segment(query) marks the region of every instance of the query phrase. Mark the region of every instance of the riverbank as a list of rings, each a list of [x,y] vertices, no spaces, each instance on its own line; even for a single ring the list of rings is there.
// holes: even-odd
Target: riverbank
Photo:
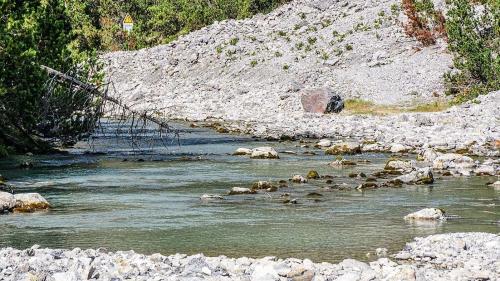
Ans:
[[[448,234],[433,235],[423,238],[417,238],[397,254],[389,258],[380,258],[374,262],[366,263],[351,259],[347,259],[337,264],[323,263],[315,263],[308,259],[302,260],[292,258],[284,259],[269,257],[258,259],[250,258],[206,257],[202,254],[190,256],[179,254],[168,256],[157,254],[147,256],[130,251],[122,252],[108,252],[104,249],[75,249],[71,250],[43,249],[37,246],[24,250],[6,248],[0,249],[0,280],[110,280],[116,279],[151,280],[250,280],[254,281],[277,280],[399,280],[496,280],[500,275],[500,236],[486,233],[452,233]],[[377,249],[378,255],[384,255],[384,249]]]

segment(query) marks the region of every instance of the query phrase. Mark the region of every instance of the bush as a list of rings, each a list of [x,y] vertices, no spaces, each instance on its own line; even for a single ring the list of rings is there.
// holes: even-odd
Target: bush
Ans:
[[[445,29],[445,19],[441,11],[436,11],[431,0],[402,0],[402,6],[405,14],[408,18],[408,22],[404,26],[405,31],[408,36],[414,37],[425,46],[435,44],[437,38],[444,37],[446,36]]]
[[[446,73],[445,78],[447,86],[447,94],[455,96],[455,104],[472,99],[481,94],[500,89],[500,59],[499,55],[500,45],[500,5],[498,1],[484,1],[484,4],[472,3],[467,0],[452,0],[447,16],[446,30],[448,34],[449,42],[449,48],[454,54],[454,65],[457,71],[453,73]]]

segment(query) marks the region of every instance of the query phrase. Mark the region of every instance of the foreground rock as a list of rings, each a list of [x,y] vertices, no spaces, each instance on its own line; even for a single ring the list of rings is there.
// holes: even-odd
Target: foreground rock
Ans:
[[[409,214],[404,217],[405,220],[446,220],[445,212],[443,210],[436,208],[428,208]]]
[[[394,261],[384,257],[370,263],[366,263],[351,259],[347,259],[337,264],[325,263],[314,263],[310,260],[288,259],[280,259],[273,257],[258,259],[249,258],[207,257],[201,254],[189,256],[179,254],[168,256],[157,254],[147,256],[130,251],[108,252],[93,249],[83,250],[78,248],[71,250],[40,249],[37,245],[24,251],[8,248],[0,249],[0,280],[174,280],[186,281],[191,280],[211,280],[215,281],[244,280],[258,281],[271,280],[287,281],[292,280],[405,280],[423,281],[428,280],[497,280],[500,256],[500,236],[486,233],[454,233],[428,236],[424,238],[416,238],[414,242],[408,243],[404,250],[395,255]]]
[[[49,209],[50,205],[47,200],[38,193],[21,193],[19,194],[15,194],[14,197],[16,201],[16,204],[13,210],[16,212],[34,212],[40,210],[44,210]]]

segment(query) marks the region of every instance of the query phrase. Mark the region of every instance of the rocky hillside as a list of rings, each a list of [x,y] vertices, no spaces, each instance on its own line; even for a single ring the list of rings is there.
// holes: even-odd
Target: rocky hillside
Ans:
[[[406,18],[401,10],[399,0],[362,1],[332,0],[296,0],[266,15],[259,15],[250,19],[223,21],[189,34],[170,44],[132,52],[118,52],[105,55],[108,75],[113,82],[121,98],[140,109],[153,109],[169,118],[203,121],[214,119],[222,120],[232,129],[261,136],[279,137],[283,134],[297,136],[341,136],[376,140],[383,143],[398,142],[419,146],[434,142],[444,143],[450,149],[465,143],[483,146],[500,137],[494,112],[478,109],[473,113],[467,112],[468,107],[454,110],[455,115],[409,114],[386,117],[372,116],[368,118],[346,115],[329,115],[305,113],[301,101],[301,94],[312,89],[329,89],[347,99],[357,98],[385,105],[410,106],[419,103],[427,103],[443,95],[443,74],[450,69],[452,57],[446,49],[446,43],[441,41],[430,47],[425,47],[405,34],[402,25]],[[498,98],[488,98],[484,102],[487,108],[498,108]],[[436,1],[436,9],[444,8],[443,3]],[[409,124],[400,126],[400,122]]]

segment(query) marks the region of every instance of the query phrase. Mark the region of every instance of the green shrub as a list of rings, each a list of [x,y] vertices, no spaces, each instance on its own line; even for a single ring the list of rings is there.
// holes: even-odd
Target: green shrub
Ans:
[[[484,14],[476,15],[474,11],[474,4],[467,0],[452,0],[451,3],[446,24],[446,29],[449,42],[449,49],[454,53],[454,65],[457,71],[453,73],[446,73],[445,78],[447,86],[447,94],[455,96],[454,102],[458,103],[475,98],[479,95],[500,89],[500,58],[499,54],[500,46],[500,3],[497,1],[484,1]]]
[[[231,38],[229,42],[229,44],[234,46],[237,45],[238,41],[239,43],[239,38],[235,37],[236,38]]]
[[[255,60],[252,60],[250,63],[251,66],[254,67],[259,63]]]

